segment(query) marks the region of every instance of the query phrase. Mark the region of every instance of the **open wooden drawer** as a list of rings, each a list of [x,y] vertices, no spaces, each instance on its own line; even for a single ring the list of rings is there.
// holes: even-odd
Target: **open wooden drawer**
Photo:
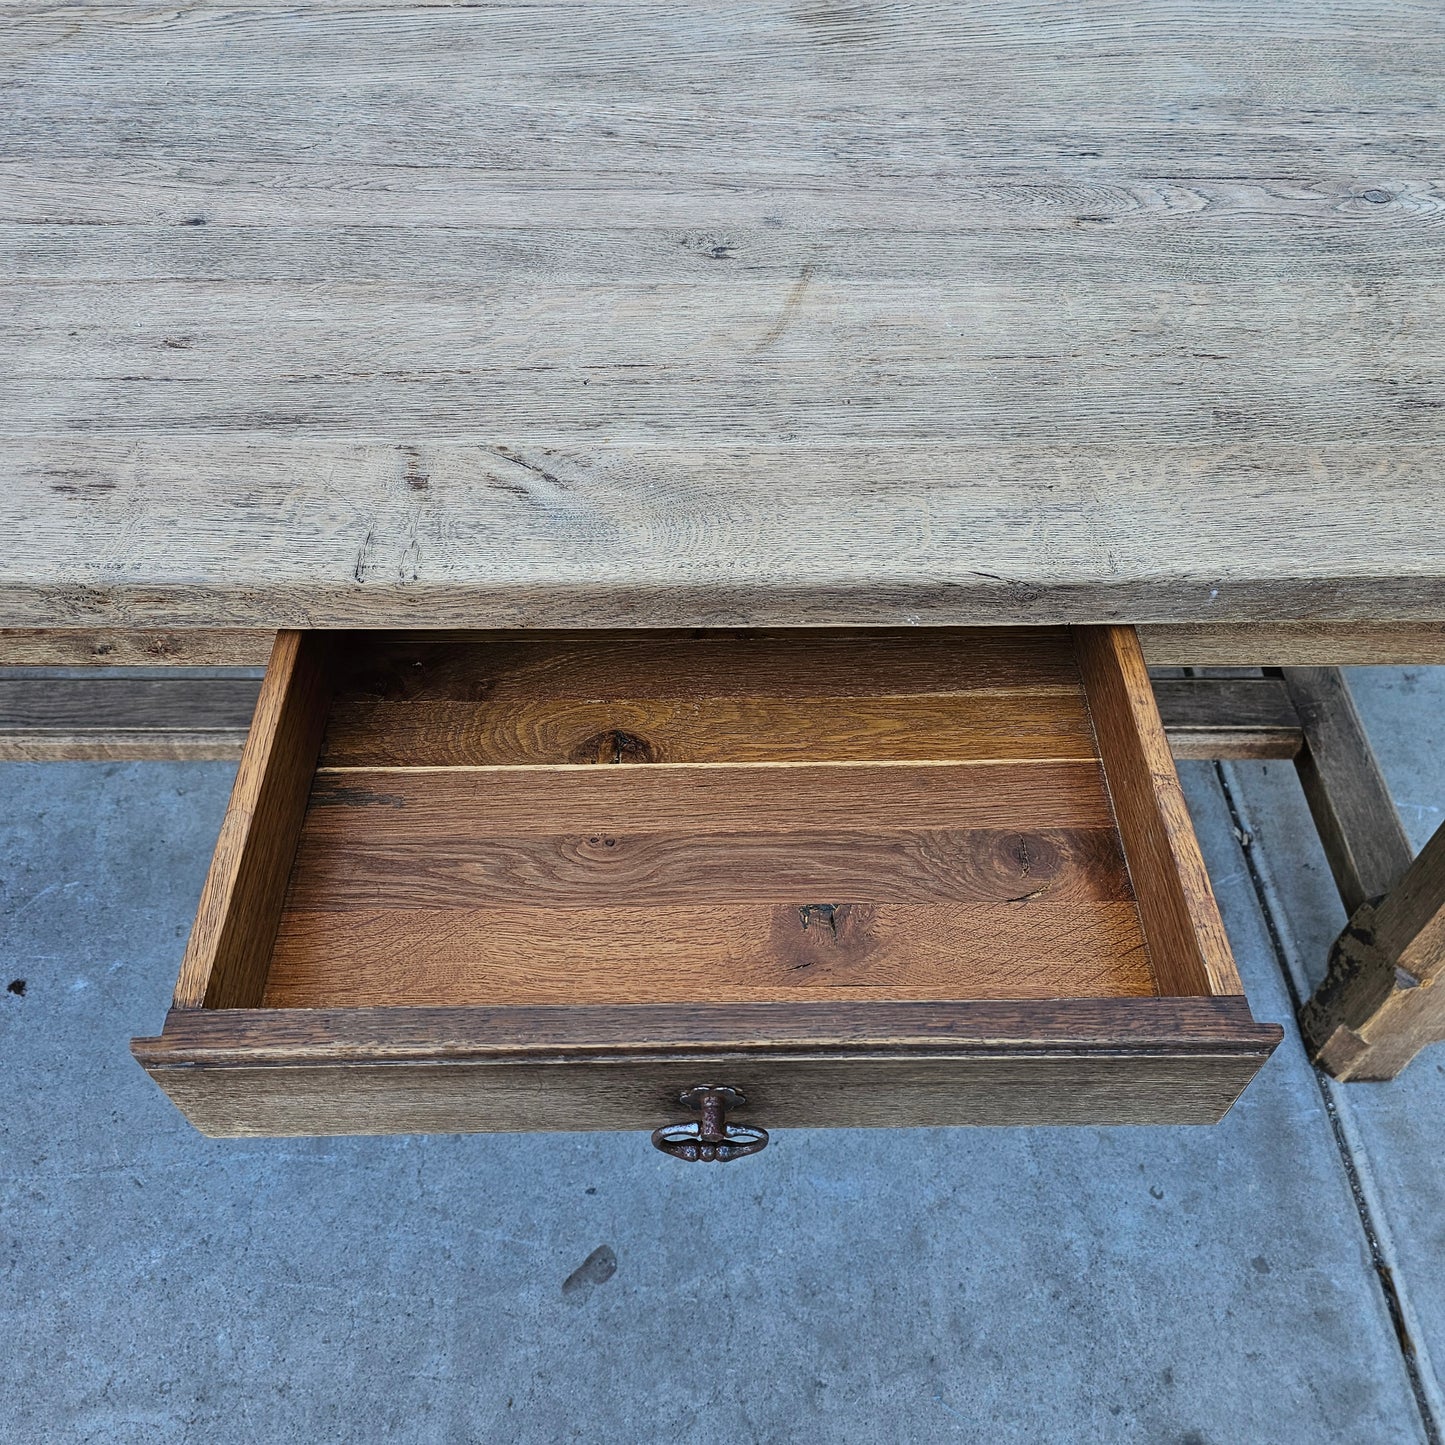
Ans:
[[[769,1127],[1217,1121],[1281,1037],[1250,1017],[1192,831],[1133,630],[1100,627],[792,634],[280,634],[163,1033],[134,1043],[137,1058],[200,1130],[216,1135],[649,1128],[689,1117],[679,1099],[697,1085],[737,1090],[740,1120]]]

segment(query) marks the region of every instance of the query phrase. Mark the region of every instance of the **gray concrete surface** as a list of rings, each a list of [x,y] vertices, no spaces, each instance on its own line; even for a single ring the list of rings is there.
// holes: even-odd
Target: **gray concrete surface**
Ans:
[[[1445,1421],[1445,1142],[1445,1044],[1425,1051],[1398,1079],[1388,1084],[1327,1085],[1327,1089],[1383,1263],[1390,1268],[1406,1333],[1418,1363],[1418,1385],[1436,1422]],[[1249,844],[1248,856],[1268,913],[1276,920],[1285,964],[1298,995],[1305,996],[1321,977],[1330,944],[1346,918],[1290,766],[1232,764],[1220,770]],[[1445,668],[1403,669],[1352,669],[1351,688],[1410,839],[1418,849],[1445,820]]]
[[[591,1135],[208,1142],[194,1134],[128,1058],[127,1039],[160,1023],[229,782],[224,765],[0,766],[0,985],[24,978],[24,993],[0,992],[6,1107],[0,1115],[1,1439],[8,1442],[567,1441],[765,1442],[1104,1441],[1213,1445],[1438,1441],[1438,1361],[1444,1360],[1441,1057],[1426,1056],[1396,1084],[1323,1090],[1292,1035],[1220,1128],[790,1133],[762,1156],[720,1170],[688,1169],[651,1152],[642,1137]],[[1289,1024],[1291,999],[1339,921],[1289,770],[1193,764],[1185,782],[1256,1014]],[[1445,759],[1437,746],[1442,679],[1398,674],[1363,678],[1360,697],[1401,797],[1425,810],[1445,802]],[[1380,1281],[1388,1268],[1415,1354],[1403,1348]],[[605,1246],[616,1269],[578,1269]]]

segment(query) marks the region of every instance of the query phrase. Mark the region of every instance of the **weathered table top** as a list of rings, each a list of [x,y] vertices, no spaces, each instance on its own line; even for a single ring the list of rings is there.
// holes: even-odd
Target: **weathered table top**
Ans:
[[[1434,0],[1144,0],[1140,3],[611,0],[465,5],[204,3],[120,8],[10,0],[0,12],[0,419],[7,459],[0,491],[0,626],[725,624],[1445,617],[1445,183],[1445,10]]]

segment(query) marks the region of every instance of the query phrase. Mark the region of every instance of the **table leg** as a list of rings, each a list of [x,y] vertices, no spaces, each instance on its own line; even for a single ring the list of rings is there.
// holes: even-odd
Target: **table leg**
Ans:
[[[1340,1080],[1393,1079],[1425,1044],[1445,1040],[1445,827],[1441,827],[1386,897],[1360,905],[1333,947],[1326,977],[1301,1012],[1301,1026],[1315,1061]]]
[[[1445,1039],[1445,986],[1435,987],[1445,974],[1445,827],[1440,830],[1415,860],[1341,673],[1331,668],[1286,668],[1282,673],[1303,728],[1305,744],[1296,762],[1301,781],[1350,921],[1331,951],[1326,977],[1300,1013],[1301,1027],[1313,1059],[1342,1081],[1394,1078],[1424,1045]]]

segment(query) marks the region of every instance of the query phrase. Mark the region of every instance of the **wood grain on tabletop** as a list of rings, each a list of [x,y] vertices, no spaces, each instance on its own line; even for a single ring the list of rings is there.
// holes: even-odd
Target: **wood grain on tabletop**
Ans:
[[[1256,619],[1427,620],[1445,618],[1441,308],[1445,14],[1404,0],[1322,7],[1166,0],[1135,6],[654,4],[628,0],[474,6],[203,4],[169,12],[20,0],[1,15],[0,327],[8,469],[0,525],[27,542],[0,555],[0,625],[11,627],[550,626],[1151,620],[1212,625]]]

